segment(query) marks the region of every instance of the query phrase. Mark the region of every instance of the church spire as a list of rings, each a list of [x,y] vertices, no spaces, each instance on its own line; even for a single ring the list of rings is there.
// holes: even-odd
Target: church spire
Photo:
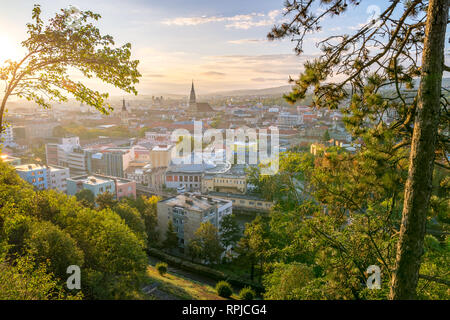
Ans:
[[[123,97],[123,102],[122,111],[127,111],[125,103],[125,99]]]
[[[193,79],[192,81],[192,85],[190,94],[189,105],[191,107],[195,106],[196,102],[196,98],[194,86]]]

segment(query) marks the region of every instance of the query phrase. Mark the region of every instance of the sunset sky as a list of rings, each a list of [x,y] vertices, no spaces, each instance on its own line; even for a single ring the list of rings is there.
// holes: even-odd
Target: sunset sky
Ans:
[[[187,94],[190,88],[191,78],[195,81],[199,95],[226,90],[262,88],[286,85],[289,75],[295,77],[301,69],[304,60],[313,56],[318,52],[314,42],[335,33],[349,33],[370,16],[370,6],[376,4],[380,5],[382,1],[366,1],[356,9],[352,9],[343,17],[328,20],[323,26],[323,32],[310,36],[305,49],[305,56],[297,57],[293,52],[294,44],[288,40],[269,42],[264,38],[273,25],[282,21],[283,0],[179,0],[163,1],[159,0],[101,1],[74,0],[70,1],[59,0],[43,1],[29,0],[11,1],[1,0],[0,21],[0,60],[20,57],[21,53],[19,42],[26,38],[25,24],[31,20],[31,11],[35,2],[41,4],[44,17],[48,18],[59,9],[74,5],[83,10],[91,10],[102,15],[99,25],[101,32],[113,35],[118,45],[131,41],[133,56],[141,61],[139,69],[143,76],[138,87],[140,94],[161,94],[166,93]],[[109,91],[113,95],[121,93],[117,89],[104,87],[96,81],[93,86]]]

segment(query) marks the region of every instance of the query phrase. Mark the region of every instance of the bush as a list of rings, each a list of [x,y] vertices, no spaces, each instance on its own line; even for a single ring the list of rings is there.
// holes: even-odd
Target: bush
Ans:
[[[232,294],[232,290],[231,286],[228,282],[224,281],[219,281],[216,285],[216,290],[219,296],[226,298],[229,298]]]
[[[155,267],[160,275],[162,276],[167,272],[168,268],[168,267],[167,263],[162,262],[158,262],[160,263],[157,263]]]
[[[255,292],[249,287],[245,287],[240,291],[239,296],[241,300],[253,300],[255,296]]]

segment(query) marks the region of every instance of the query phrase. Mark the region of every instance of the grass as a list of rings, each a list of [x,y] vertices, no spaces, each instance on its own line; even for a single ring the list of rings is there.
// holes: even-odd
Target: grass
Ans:
[[[217,295],[215,289],[210,286],[184,278],[178,275],[167,273],[162,277],[153,266],[149,266],[147,270],[147,274],[152,282],[158,282],[159,285],[158,289],[168,294],[184,300],[225,300],[225,299]],[[237,299],[236,295],[231,298]]]

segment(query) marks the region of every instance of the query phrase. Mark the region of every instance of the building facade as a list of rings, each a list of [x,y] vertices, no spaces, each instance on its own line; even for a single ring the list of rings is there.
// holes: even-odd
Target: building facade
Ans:
[[[48,188],[51,189],[66,193],[67,191],[67,180],[70,176],[70,173],[69,168],[52,165],[47,167],[47,172]]]
[[[43,190],[48,188],[48,182],[47,167],[39,165],[33,164],[26,164],[22,165],[15,166],[16,171],[21,178],[34,186],[39,190]]]
[[[121,198],[126,197],[136,198],[136,182],[127,179],[112,177],[97,174],[85,175],[74,177],[67,179],[67,195],[74,195],[82,190],[87,189],[91,191],[94,195],[96,197],[101,194],[108,192],[114,195],[116,199],[120,200]]]
[[[178,237],[180,247],[185,248],[191,240],[202,223],[210,222],[220,231],[220,223],[224,216],[232,214],[232,202],[221,199],[215,199],[210,197],[185,193],[185,194],[159,201],[157,205],[158,224],[157,228],[161,241],[165,241],[166,233],[169,221],[172,221],[173,225]]]

